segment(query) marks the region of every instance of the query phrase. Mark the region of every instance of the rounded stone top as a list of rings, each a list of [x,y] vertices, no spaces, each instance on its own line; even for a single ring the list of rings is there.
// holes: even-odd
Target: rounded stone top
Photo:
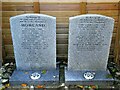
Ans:
[[[69,18],[70,20],[80,18],[82,19],[88,17],[97,17],[109,19],[113,21],[115,20],[111,17],[106,16],[98,14],[82,14],[84,15],[80,15],[74,16]]]
[[[36,16],[40,17],[44,17],[54,19],[56,19],[56,17],[44,14],[38,14],[30,13],[26,13],[28,14],[23,14],[14,16],[10,18],[10,20],[23,17],[31,17],[29,16],[34,17],[38,17]]]

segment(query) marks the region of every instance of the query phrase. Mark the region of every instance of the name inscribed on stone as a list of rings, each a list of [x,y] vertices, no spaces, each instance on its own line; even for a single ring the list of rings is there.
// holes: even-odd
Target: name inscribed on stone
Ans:
[[[104,32],[105,27],[105,23],[104,22],[100,23],[101,22],[96,23],[86,22],[85,23],[79,22],[78,27],[77,25],[78,34],[76,36],[77,42],[72,45],[76,45],[78,51],[88,51],[99,50],[97,51],[101,50],[102,46],[107,45],[104,40],[104,35],[101,33]]]

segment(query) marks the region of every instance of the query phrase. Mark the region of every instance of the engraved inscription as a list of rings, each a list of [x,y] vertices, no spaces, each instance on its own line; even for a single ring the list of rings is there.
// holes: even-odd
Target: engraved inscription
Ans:
[[[101,50],[102,46],[107,45],[104,40],[104,35],[102,33],[104,29],[105,24],[103,23],[79,23],[78,26],[77,31],[78,29],[78,35],[77,33],[76,38],[77,42],[72,44],[75,45],[76,45],[77,50],[80,51],[88,51],[99,50],[97,51]]]
[[[21,44],[24,49],[46,49],[48,47],[48,43],[46,41],[46,37],[43,36],[43,35],[45,32],[46,26],[47,28],[46,22],[47,21],[43,19],[42,21],[40,17],[36,17],[26,16],[26,18],[20,19],[20,24],[22,32],[22,40],[23,42]]]
[[[41,14],[25,14],[16,16],[10,18],[11,30],[13,42],[15,58],[16,62],[16,66],[18,70],[41,70],[45,69],[48,70],[52,69],[56,69],[56,34],[56,18],[52,16]]]
[[[106,70],[107,66],[108,56],[109,58],[109,52],[112,35],[114,24],[114,19],[102,15],[92,14],[85,14],[87,15],[83,15],[72,17],[68,20],[70,20],[69,29],[69,35],[68,58],[68,69],[71,70],[80,70],[91,71],[102,70]]]

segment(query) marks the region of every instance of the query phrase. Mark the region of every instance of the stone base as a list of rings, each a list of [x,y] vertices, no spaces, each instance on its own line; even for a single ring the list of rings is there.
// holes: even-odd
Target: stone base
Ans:
[[[89,71],[72,71],[68,70],[70,71],[66,70],[65,71],[65,84],[68,85],[98,85],[102,86],[106,85],[104,86],[109,85],[113,85],[114,79],[110,77],[110,73],[107,71],[92,71],[96,74],[95,75],[93,79],[87,79],[84,77],[84,73]]]
[[[22,84],[33,85],[58,85],[59,83],[59,70],[55,70],[45,71],[39,71],[41,70],[37,71],[25,71],[15,70],[12,75],[9,81],[11,86],[18,86]],[[33,73],[36,72],[40,74],[42,76],[40,78],[35,80],[31,79],[31,74]]]

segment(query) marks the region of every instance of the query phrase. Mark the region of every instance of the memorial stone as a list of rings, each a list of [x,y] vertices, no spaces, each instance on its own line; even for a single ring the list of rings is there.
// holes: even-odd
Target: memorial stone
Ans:
[[[16,64],[16,68],[11,76],[9,81],[11,86],[22,85],[20,84],[24,83],[28,85],[57,85],[59,82],[59,71],[57,67],[56,66],[56,17],[51,16],[42,14],[22,14],[24,15],[20,15],[12,17],[10,19],[11,32],[12,36],[14,51]]]
[[[102,15],[92,14],[85,14],[87,15],[83,15],[72,17],[70,17],[69,22],[69,35],[68,54],[68,67],[65,71],[65,81],[66,85],[106,85],[111,85],[113,84],[114,80],[113,78],[107,78],[108,74],[109,76],[110,74],[107,68],[108,59],[112,36],[114,25],[114,19]]]
[[[112,18],[100,15],[96,15],[86,14],[88,15],[84,15],[72,17],[70,18],[69,33],[69,40],[68,57],[68,69],[73,70],[106,70],[109,54],[110,47],[111,43],[112,34],[114,25],[114,20]]]
[[[12,37],[13,41],[14,52],[15,56],[16,64],[18,70],[32,70],[49,69],[55,69],[56,67],[56,18],[51,16],[40,14],[23,14],[25,15],[20,15],[13,17],[11,17],[10,21]]]

